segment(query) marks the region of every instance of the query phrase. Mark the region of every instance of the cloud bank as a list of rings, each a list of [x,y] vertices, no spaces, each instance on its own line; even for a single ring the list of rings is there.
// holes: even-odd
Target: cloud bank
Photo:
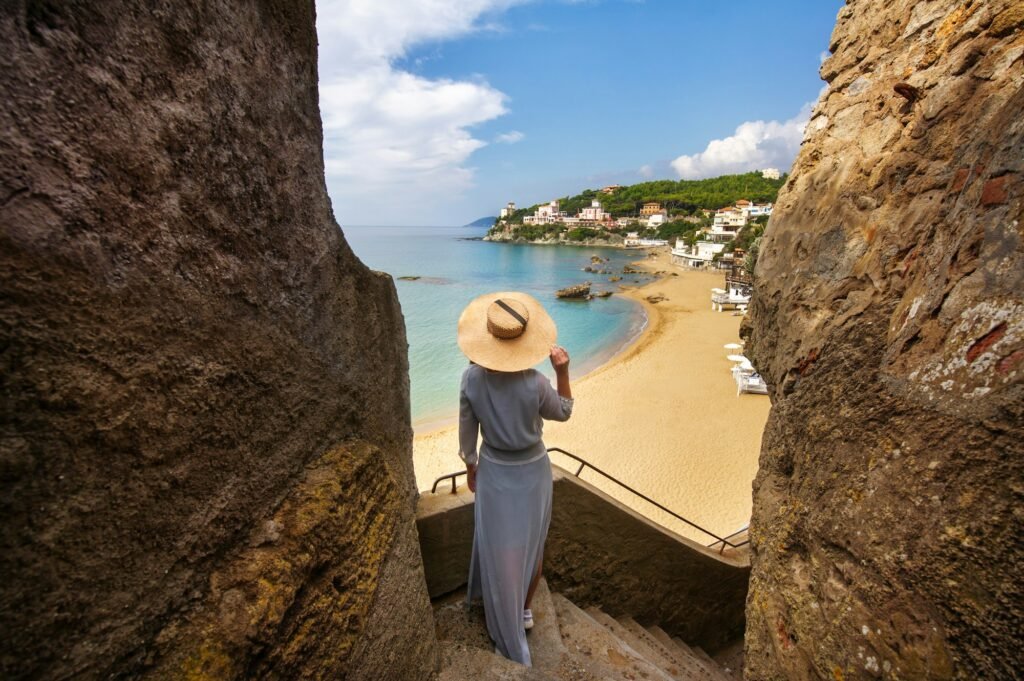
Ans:
[[[740,173],[770,167],[788,170],[797,155],[813,105],[809,103],[804,105],[796,116],[786,121],[750,121],[740,124],[731,136],[710,141],[704,151],[691,155],[681,155],[670,163],[681,179],[699,179],[727,174]]]
[[[317,3],[321,115],[323,120],[325,166],[328,185],[340,222],[388,223],[408,215],[410,202],[420,202],[426,220],[432,206],[443,193],[459,193],[472,185],[473,170],[465,165],[472,153],[487,144],[472,134],[472,127],[507,113],[507,96],[482,80],[428,79],[397,67],[396,63],[413,46],[425,42],[452,39],[485,28],[480,19],[508,8],[518,0],[330,0]]]

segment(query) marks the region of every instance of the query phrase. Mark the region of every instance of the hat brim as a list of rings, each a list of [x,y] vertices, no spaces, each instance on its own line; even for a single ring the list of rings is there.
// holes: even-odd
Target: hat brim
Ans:
[[[553,320],[538,301],[530,295],[519,292],[496,292],[479,296],[469,303],[460,316],[458,323],[458,344],[463,353],[473,362],[488,369],[507,372],[519,371],[531,368],[549,356],[551,347],[557,341],[557,328]],[[529,321],[523,334],[513,339],[498,339],[487,330],[487,309],[498,298],[517,300],[527,307],[529,315]]]

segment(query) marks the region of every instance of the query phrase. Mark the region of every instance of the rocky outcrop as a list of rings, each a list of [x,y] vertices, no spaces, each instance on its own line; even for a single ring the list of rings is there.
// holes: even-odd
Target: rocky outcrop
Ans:
[[[555,294],[556,298],[563,299],[589,299],[591,287],[590,283],[585,283],[583,284],[573,285],[556,291]]]
[[[1015,678],[1020,670],[1019,639],[1024,623],[1019,567],[1024,557],[1019,539],[1024,459],[1024,134],[1024,9],[1014,0],[956,0],[860,2],[842,8],[821,74],[830,85],[812,114],[802,149],[761,244],[749,325],[748,354],[771,386],[773,402],[754,491],[752,580],[747,606],[747,679],[950,678]]]
[[[406,349],[402,317],[390,278],[365,268],[349,250],[332,216],[324,185],[312,2],[180,2],[162,9],[146,2],[6,3],[0,13],[0,350],[3,362],[0,485],[0,676],[7,678],[425,678],[435,669],[435,645],[415,531]]]

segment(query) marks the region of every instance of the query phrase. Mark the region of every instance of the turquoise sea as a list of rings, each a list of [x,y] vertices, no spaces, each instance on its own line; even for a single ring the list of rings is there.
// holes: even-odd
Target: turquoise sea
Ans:
[[[620,296],[583,302],[557,301],[554,290],[591,280],[594,290],[617,290],[618,284],[608,282],[609,276],[584,272],[594,254],[611,260],[602,267],[623,277],[622,284],[648,280],[641,275],[621,275],[623,265],[643,257],[642,251],[590,247],[514,245],[473,240],[487,230],[462,227],[349,227],[342,228],[347,240],[360,259],[369,266],[397,277],[419,276],[417,281],[395,281],[408,334],[411,383],[412,420],[417,428],[425,429],[454,417],[458,408],[458,382],[467,361],[456,345],[456,324],[463,307],[476,296],[493,291],[519,289],[541,300],[558,325],[559,343],[569,351],[574,379],[604,362],[638,336],[647,321],[641,306]],[[537,367],[552,376],[546,361]]]

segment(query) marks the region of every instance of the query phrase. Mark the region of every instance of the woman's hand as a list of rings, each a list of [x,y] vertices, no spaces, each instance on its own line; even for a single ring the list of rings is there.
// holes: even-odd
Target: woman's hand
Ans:
[[[569,375],[569,356],[566,350],[559,346],[552,346],[550,353],[550,361],[556,375],[557,388],[557,392],[560,396],[568,399],[572,398]]]
[[[552,367],[556,372],[567,371],[568,369],[570,359],[566,350],[559,346],[552,346],[550,353],[550,359]]]
[[[476,492],[476,483],[477,465],[468,464],[467,467],[467,483],[470,491],[474,493]]]

